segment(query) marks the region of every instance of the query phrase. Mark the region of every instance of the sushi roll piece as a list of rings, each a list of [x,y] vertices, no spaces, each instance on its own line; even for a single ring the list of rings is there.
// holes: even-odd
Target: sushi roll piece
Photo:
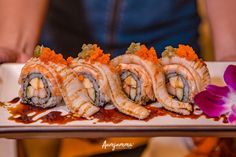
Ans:
[[[36,47],[35,51],[37,57],[30,59],[23,68],[21,74],[19,81],[22,87],[20,91],[20,95],[23,102],[27,101],[27,103],[45,108],[46,107],[51,107],[56,105],[63,99],[68,108],[75,116],[89,118],[95,113],[99,111],[99,108],[93,105],[92,101],[89,98],[82,83],[78,79],[76,73],[74,73],[72,69],[69,68],[67,62],[61,54],[57,54],[53,51],[48,48],[40,47]],[[27,89],[32,87],[41,90],[43,87],[46,92],[46,98],[50,98],[45,104],[43,99],[42,101],[40,95],[33,94],[33,97],[31,97],[32,93],[28,92]],[[33,101],[33,98],[36,97],[37,100]],[[60,97],[57,99],[53,98],[55,97]],[[36,78],[38,80],[32,80]]]
[[[205,89],[206,87],[210,82],[210,77],[209,72],[207,66],[203,61],[203,60],[198,58],[198,57],[194,51],[190,46],[186,45],[179,45],[178,48],[174,48],[171,46],[166,47],[164,52],[162,54],[162,58],[160,58],[160,62],[163,66],[164,71],[166,79],[166,86],[169,94],[175,99],[181,102],[190,103],[188,104],[193,104],[193,99],[196,94],[201,91]]]
[[[168,93],[165,82],[165,75],[164,70],[162,66],[158,60],[155,49],[153,47],[149,49],[146,46],[139,43],[131,43],[130,47],[127,50],[125,54],[117,57],[112,60],[112,64],[118,70],[120,77],[122,81],[122,86],[123,90],[129,98],[138,103],[144,104],[148,102],[148,101],[152,101],[157,100],[165,109],[181,114],[185,115],[189,115],[192,111],[192,107],[190,104],[173,99],[171,95]]]
[[[120,76],[121,81],[123,90],[130,99],[144,106],[147,102],[156,100],[153,89],[152,81],[150,76],[146,70],[141,66],[143,65],[132,63],[124,63],[120,60],[126,60],[125,57],[126,55],[121,56],[123,57],[118,57],[112,60],[112,62],[118,72]],[[156,54],[153,55],[152,53],[156,53],[154,49],[152,47],[149,51],[144,45],[140,45],[140,43],[131,43],[131,44],[127,51],[126,52],[127,56],[131,56],[129,55],[135,53],[139,50],[141,54],[142,52],[140,51],[145,51],[145,53],[149,54],[147,55],[152,54],[149,59],[153,58],[152,62],[157,63],[157,59]]]
[[[31,58],[25,65],[21,70],[21,74],[19,79],[19,83],[21,86],[19,93],[19,95],[21,98],[21,102],[24,103],[44,108],[53,107],[62,102],[62,96],[58,85],[56,79],[48,69],[49,67],[46,66],[36,58]]]
[[[108,103],[112,103],[119,111],[125,114],[135,117],[139,119],[144,119],[149,115],[149,111],[143,107],[135,103],[129,99],[122,91],[120,81],[118,76],[115,70],[110,63],[110,54],[104,54],[102,50],[96,45],[89,44],[87,45],[84,44],[82,47],[82,52],[78,53],[78,58],[71,60],[69,65],[77,74],[79,79],[83,82],[84,87],[85,87],[90,98],[96,106],[103,106]]]

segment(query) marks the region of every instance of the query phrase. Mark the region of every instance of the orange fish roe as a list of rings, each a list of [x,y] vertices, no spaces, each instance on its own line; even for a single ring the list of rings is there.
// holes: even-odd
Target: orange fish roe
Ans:
[[[45,49],[43,46],[41,54],[39,57],[40,60],[45,63],[48,64],[48,62],[52,62],[58,64],[62,64],[67,65],[67,63],[65,59],[63,58],[62,54],[56,54],[54,50],[50,50],[52,49],[46,47]]]
[[[103,50],[99,49],[101,48],[99,47],[95,44],[94,43],[93,48],[94,48],[92,53],[90,57],[91,64],[92,63],[93,63],[97,61],[98,62],[102,64],[109,64],[110,60],[110,54],[105,54],[104,55]]]
[[[68,64],[72,63],[73,59],[73,57],[69,56],[71,57],[68,57],[66,61],[67,61],[67,65]]]
[[[84,76],[83,75],[79,75],[78,78],[81,82],[82,81],[84,80]]]
[[[188,60],[193,61],[198,59],[198,57],[193,49],[189,45],[185,45],[179,44],[179,46],[177,50],[176,51],[176,55],[178,55],[180,57],[184,57]]]
[[[152,47],[148,50],[148,49],[145,45],[141,45],[140,47],[140,51],[139,49],[135,54],[142,58],[146,60],[148,60],[154,63],[157,63],[158,61],[158,60],[155,49]]]

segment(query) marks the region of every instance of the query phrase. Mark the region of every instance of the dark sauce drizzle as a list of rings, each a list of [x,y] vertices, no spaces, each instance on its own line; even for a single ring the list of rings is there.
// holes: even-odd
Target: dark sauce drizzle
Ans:
[[[13,99],[7,103],[11,103],[14,104],[18,102],[19,102],[20,98],[19,97],[15,97],[17,98],[13,98]]]
[[[48,110],[49,109],[45,109],[27,104],[20,103],[13,107],[9,107],[8,110],[11,115],[8,120],[12,120],[16,122],[21,123],[27,124],[35,122],[41,120],[41,123],[56,124],[65,124],[69,122],[75,121],[86,120],[85,118],[77,117],[75,116],[71,113],[64,115],[59,111],[52,111],[41,117],[37,119],[35,119],[36,116]],[[211,118],[203,114],[197,115],[193,114],[189,115],[183,115],[177,114],[173,112],[168,111],[163,108],[157,108],[150,105],[145,106],[145,109],[146,108],[151,111],[151,112],[148,118],[147,118],[142,121],[148,121],[153,118],[155,117],[168,115],[175,118],[182,118],[197,119],[202,116],[204,116],[208,119],[213,119],[214,121],[218,121],[222,119],[223,117],[223,123],[228,123],[227,118],[226,116],[223,116],[215,118]],[[126,115],[120,112],[116,109],[106,110],[103,108],[101,108],[100,111],[93,115],[93,118],[97,119],[97,122],[106,122],[119,123],[123,121],[124,120],[137,120],[136,118]],[[19,100],[20,99],[16,98],[9,102],[11,103],[15,103],[19,101]]]

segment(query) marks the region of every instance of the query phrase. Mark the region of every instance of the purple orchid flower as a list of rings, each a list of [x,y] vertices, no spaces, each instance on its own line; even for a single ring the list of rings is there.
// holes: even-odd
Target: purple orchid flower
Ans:
[[[221,87],[214,85],[208,85],[206,90],[203,91],[199,93],[194,97],[194,101],[196,105],[200,107],[200,108],[204,113],[210,117],[218,117],[222,115],[227,115],[228,119],[230,123],[236,124],[236,66],[234,65],[229,65],[225,71],[224,76],[224,80],[227,85],[228,86]]]

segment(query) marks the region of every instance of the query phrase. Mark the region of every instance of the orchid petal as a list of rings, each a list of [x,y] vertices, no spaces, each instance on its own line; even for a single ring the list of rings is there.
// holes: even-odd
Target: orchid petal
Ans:
[[[233,104],[231,108],[232,110],[232,111],[236,113],[236,104],[235,104],[234,105]]]
[[[195,104],[199,106],[202,111],[206,114],[211,117],[216,117],[221,116],[221,115],[226,113],[230,111],[229,110],[228,106],[226,106],[224,99],[221,97],[219,97],[210,93],[210,92],[206,90],[197,94],[194,98],[194,100]]]
[[[236,112],[233,112],[233,111],[229,114],[228,119],[228,121],[233,124],[236,124]]]
[[[227,86],[221,87],[214,85],[208,85],[207,88],[207,92],[208,90],[211,94],[221,97],[227,97],[230,91],[230,90]]]
[[[224,79],[226,83],[229,87],[235,91],[236,91],[236,66],[234,65],[229,65],[226,69],[224,75]]]

